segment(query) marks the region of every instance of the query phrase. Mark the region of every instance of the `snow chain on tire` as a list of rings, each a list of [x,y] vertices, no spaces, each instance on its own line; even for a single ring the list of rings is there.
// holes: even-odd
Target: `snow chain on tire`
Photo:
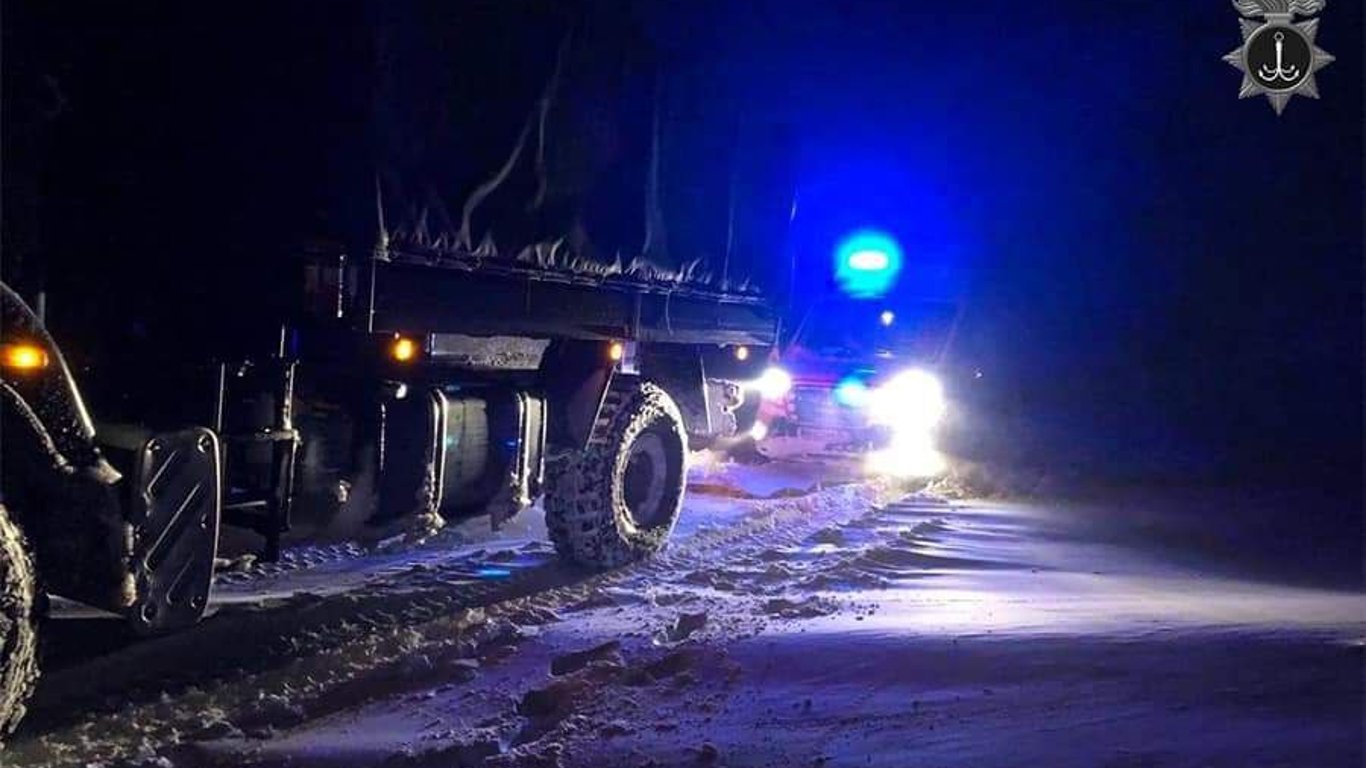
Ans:
[[[630,377],[615,377],[592,429],[586,449],[547,462],[544,509],[550,537],[560,555],[582,565],[598,569],[617,567],[659,551],[665,544],[681,511],[685,481],[687,437],[679,410],[670,396],[659,386]],[[634,445],[639,452],[639,445],[650,445],[651,452],[652,514],[646,525],[639,524],[626,499],[626,482]]]
[[[11,521],[4,506],[0,504],[0,740],[11,732],[25,713],[25,703],[31,693],[38,675],[36,631],[34,619],[35,581],[34,573],[18,527]]]

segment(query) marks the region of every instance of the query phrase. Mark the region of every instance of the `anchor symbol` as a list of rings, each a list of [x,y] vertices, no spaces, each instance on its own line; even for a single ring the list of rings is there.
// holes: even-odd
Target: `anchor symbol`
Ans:
[[[1279,80],[1286,82],[1292,82],[1299,78],[1300,71],[1297,66],[1292,65],[1288,68],[1283,66],[1284,32],[1277,31],[1274,35],[1276,55],[1276,66],[1274,70],[1263,64],[1259,69],[1260,76],[1265,80],[1273,82]]]

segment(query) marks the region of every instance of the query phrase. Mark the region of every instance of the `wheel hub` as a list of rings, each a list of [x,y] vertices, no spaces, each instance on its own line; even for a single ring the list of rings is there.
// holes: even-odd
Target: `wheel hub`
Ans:
[[[664,516],[663,504],[668,466],[663,439],[654,431],[647,431],[639,436],[632,446],[628,455],[623,490],[625,503],[634,523],[640,528],[649,528],[659,524]]]

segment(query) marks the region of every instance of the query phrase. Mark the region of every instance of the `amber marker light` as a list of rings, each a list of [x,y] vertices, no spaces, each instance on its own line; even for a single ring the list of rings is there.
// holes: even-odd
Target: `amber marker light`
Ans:
[[[419,350],[417,342],[410,338],[399,336],[394,339],[390,346],[390,356],[396,361],[402,363],[412,362],[417,357]]]
[[[0,345],[0,365],[7,369],[22,371],[40,370],[46,368],[50,362],[47,352],[41,347],[33,344],[23,343]]]

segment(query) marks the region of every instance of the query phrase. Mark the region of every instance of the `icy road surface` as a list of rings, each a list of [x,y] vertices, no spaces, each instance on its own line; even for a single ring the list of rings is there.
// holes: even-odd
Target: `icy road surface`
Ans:
[[[841,483],[837,467],[774,464],[762,468],[706,467],[696,470],[684,519],[666,555],[610,574],[590,576],[559,565],[548,550],[536,509],[496,537],[467,524],[424,543],[372,548],[344,544],[294,549],[283,563],[225,577],[212,615],[201,627],[170,637],[132,643],[112,620],[71,611],[49,626],[48,667],[30,716],[0,759],[4,765],[321,766],[1048,766],[1160,767],[1171,766],[1362,766],[1363,756],[1363,642],[1366,620],[1357,546],[1293,535],[1329,499],[1273,498],[1256,505],[1216,495],[1069,505],[944,500],[927,494],[899,498],[884,487]]]

